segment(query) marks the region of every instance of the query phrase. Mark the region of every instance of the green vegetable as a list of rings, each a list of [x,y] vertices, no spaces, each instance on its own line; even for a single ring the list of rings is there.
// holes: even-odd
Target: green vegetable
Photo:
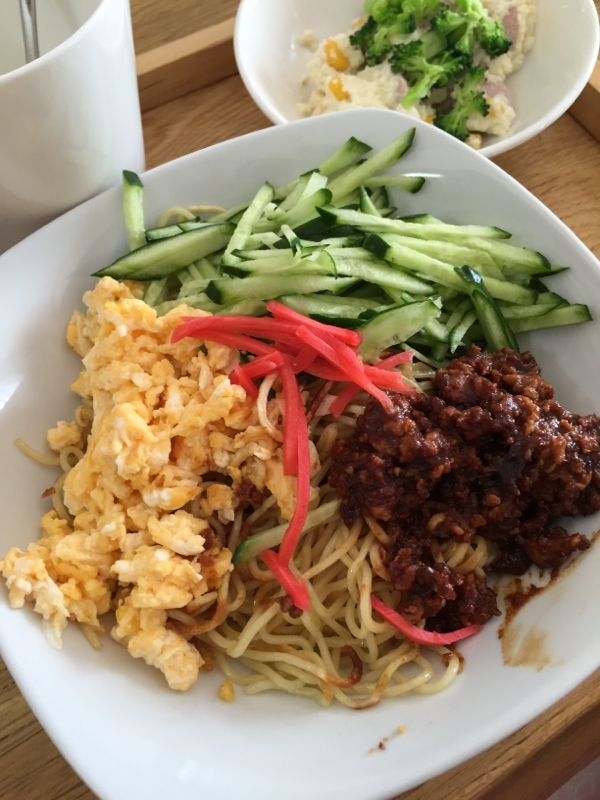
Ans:
[[[446,113],[438,107],[435,117],[435,125],[440,128],[463,141],[467,139],[470,134],[466,124],[470,116],[477,113],[487,116],[489,109],[489,105],[479,87],[485,77],[485,70],[481,67],[471,67],[466,74],[455,86],[452,92],[452,97],[454,101],[452,108]]]
[[[450,47],[455,50],[470,55],[472,54],[475,37],[475,31],[478,23],[478,19],[471,19],[458,12],[453,11],[448,8],[444,8],[432,18],[431,23],[432,29],[438,31],[444,35]]]
[[[510,49],[512,42],[506,35],[502,23],[491,20],[486,9],[480,0],[455,0],[455,4],[468,20],[467,24],[473,26],[475,33],[475,37],[487,54],[493,59],[505,53]]]
[[[519,348],[515,337],[496,302],[486,287],[480,275],[473,268],[464,266],[455,268],[456,273],[464,280],[469,294],[475,308],[479,322],[483,330],[488,347],[492,352],[508,347],[518,352]]]
[[[143,185],[139,177],[136,173],[123,169],[123,205],[124,217],[130,250],[134,250],[146,244],[146,239],[144,222],[143,201]]]
[[[422,40],[416,40],[405,44],[400,44],[395,46],[389,59],[392,72],[404,74],[411,88],[402,99],[402,106],[407,109],[412,107],[417,101],[427,96],[445,73],[445,68],[441,65],[433,63],[427,60],[424,53],[424,46]],[[446,76],[446,84],[450,78]]]
[[[404,3],[400,0],[366,0],[365,5],[365,12],[370,16],[363,27],[350,36],[350,43],[363,51],[367,64],[371,66],[381,63],[393,48],[393,36],[413,33],[416,27],[415,15],[403,9]]]

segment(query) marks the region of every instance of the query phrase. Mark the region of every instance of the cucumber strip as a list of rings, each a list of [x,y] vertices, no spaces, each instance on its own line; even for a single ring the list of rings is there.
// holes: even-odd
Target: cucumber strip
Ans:
[[[195,279],[191,274],[188,267],[184,267],[172,276],[182,284],[190,281]]]
[[[539,279],[534,277],[529,282],[529,286],[533,289],[541,294],[549,291],[546,285]]]
[[[379,209],[380,213],[382,209],[386,209],[390,206],[389,199],[389,195],[385,186],[381,186],[371,192],[371,199],[375,207]],[[383,216],[387,215],[381,214]]]
[[[243,260],[252,261],[252,260],[281,259],[285,257],[293,258],[295,254],[290,247],[284,247],[271,250],[265,249],[243,250],[237,250],[233,251],[233,254]]]
[[[189,280],[182,285],[177,298],[182,302],[188,297],[205,291],[211,279],[200,278],[200,279]]]
[[[443,221],[429,214],[426,213],[422,214],[409,215],[398,218],[403,221],[408,222],[419,224],[445,224]]]
[[[242,261],[239,261],[233,268],[226,265],[222,266],[222,271],[241,277],[245,274],[249,274],[253,272],[270,271],[275,271],[291,267],[297,267],[301,262],[301,258],[293,256],[284,256],[277,258],[272,257]],[[274,251],[278,253],[283,251]]]
[[[553,292],[545,291],[541,291],[537,298],[536,304],[545,305],[549,304],[553,304],[556,306],[560,305],[569,304],[567,300],[559,295]]]
[[[212,225],[167,239],[163,239],[146,245],[118,259],[111,265],[92,274],[97,277],[109,276],[118,279],[152,280],[162,278],[207,255],[223,248],[231,238],[234,227],[230,222],[216,225]]]
[[[176,224],[169,225],[146,230],[145,233],[145,238],[148,243],[162,239],[169,238],[182,234],[181,228]]]
[[[383,186],[388,187],[399,188],[412,194],[418,193],[425,183],[425,178],[421,176],[413,176],[407,175],[393,176],[385,175],[383,176],[374,176],[365,180],[363,185],[369,188],[377,188]]]
[[[211,263],[208,259],[202,258],[195,263],[195,268],[198,273],[198,278],[214,279],[222,277],[220,273]]]
[[[529,275],[548,274],[553,274],[548,260],[541,253],[500,241],[491,241],[487,238],[473,237],[464,238],[463,244],[467,247],[486,252],[511,271]]]
[[[449,334],[446,326],[437,319],[431,319],[423,326],[423,330],[434,339],[442,343],[449,343]]]
[[[359,187],[348,194],[336,201],[332,201],[337,207],[342,208],[347,208],[357,210],[359,210],[360,204],[360,196]]]
[[[345,317],[337,317],[333,318],[327,315],[313,314],[311,318],[324,324],[331,324],[333,323],[338,327],[350,329],[355,329],[359,328],[363,325],[363,321],[359,318]]]
[[[444,368],[447,364],[443,362],[439,362],[417,350],[414,346],[405,343],[400,345],[400,349],[406,351],[413,352],[415,359],[424,363],[436,369]]]
[[[372,150],[371,146],[353,137],[351,137],[331,156],[318,167],[318,171],[323,175],[328,177],[334,173],[351,165]]]
[[[449,347],[447,343],[442,342],[438,342],[432,346],[431,351],[432,358],[440,362],[444,360],[447,354]]]
[[[345,237],[335,237],[323,239],[318,243],[311,242],[308,240],[301,240],[305,248],[308,247],[327,247],[330,252],[334,249],[344,249],[344,250],[357,248],[362,240],[363,236],[347,236]],[[362,248],[364,257],[368,258],[372,257],[372,254]]]
[[[270,219],[275,219],[278,214],[278,206],[273,202],[269,202],[264,208],[262,214],[265,218]]]
[[[224,305],[228,305],[241,300],[250,298],[264,300],[274,299],[282,295],[293,294],[301,294],[324,291],[338,292],[353,285],[357,280],[352,278],[336,278],[314,275],[302,275],[293,274],[281,276],[255,276],[243,279],[226,279],[211,281],[205,292],[212,301]]]
[[[315,170],[310,176],[299,198],[298,202],[301,203],[318,191],[326,187],[328,180],[326,176]]]
[[[258,555],[265,550],[278,546],[282,541],[289,524],[288,522],[255,534],[244,540],[235,550],[232,560],[233,565],[239,565]],[[308,512],[302,531],[304,533],[328,520],[338,511],[341,501],[337,499]]]
[[[181,231],[186,232],[208,226],[209,225],[216,224],[210,221],[204,221],[198,218],[194,220],[186,220],[177,224]]]
[[[310,261],[306,259],[295,265],[291,265],[287,267],[271,268],[265,268],[252,271],[248,273],[237,273],[235,268],[224,268],[230,276],[238,278],[249,277],[284,277],[288,275],[301,275],[328,276],[335,277],[337,273],[335,262],[331,259],[326,263],[315,261]]]
[[[363,261],[372,262],[378,261],[377,257],[370,251],[362,247],[328,247],[327,251],[333,258],[346,258],[359,259]]]
[[[461,277],[455,272],[455,268],[443,262],[411,249],[397,244],[389,244],[387,240],[379,236],[370,235],[365,239],[364,246],[387,261],[416,272],[423,277],[464,293],[465,285]],[[486,276],[484,278],[485,285],[493,297],[518,304],[529,305],[535,303],[536,293],[529,289],[505,280],[502,281]]]
[[[246,299],[230,305],[219,308],[213,312],[216,315],[229,315],[252,316],[261,316],[266,314],[266,305],[263,300],[251,299]]]
[[[124,218],[130,251],[132,251],[144,246],[146,243],[146,238],[144,222],[143,201],[143,185],[139,177],[136,173],[127,170],[123,170],[123,204]]]
[[[501,280],[505,279],[503,273],[491,256],[484,251],[466,247],[453,242],[433,240],[390,234],[385,237],[386,241],[404,246],[413,249],[454,266],[468,265],[479,271]]]
[[[234,265],[240,260],[236,257],[231,255],[233,250],[244,249],[246,241],[251,234],[253,228],[259,219],[266,205],[272,201],[274,192],[273,188],[269,183],[265,183],[259,190],[239,221],[233,233],[221,260],[223,264],[230,265]]]
[[[518,344],[513,332],[504,318],[501,311],[486,286],[480,275],[470,267],[455,267],[456,272],[464,282],[473,303],[480,324],[483,330],[488,347],[493,351],[501,350],[506,347],[518,352]]]
[[[339,317],[346,318],[356,318],[363,312],[379,306],[378,302],[374,300],[314,294],[302,295],[285,295],[279,298],[279,302],[306,316],[318,315],[334,319]]]
[[[467,244],[466,239],[502,239],[507,238],[511,235],[497,227],[472,225],[454,225],[442,223],[422,224],[395,219],[377,218],[358,211],[337,208],[331,206],[318,208],[319,213],[329,225],[348,225],[373,232],[386,233],[393,233],[421,238],[448,240],[458,243]]]
[[[462,318],[451,330],[449,338],[449,351],[453,354],[460,345],[464,344],[463,339],[470,327],[474,324],[477,319],[477,312],[473,309],[466,311]]]
[[[385,218],[392,216],[397,210],[397,208],[395,207],[391,207],[389,208],[383,208],[379,209],[381,216]]]
[[[587,305],[579,304],[572,304],[572,305],[556,308],[542,316],[525,319],[514,319],[509,321],[509,325],[514,333],[518,333],[543,328],[553,327],[591,321],[592,317]]]
[[[302,251],[302,246],[301,241],[292,229],[286,224],[281,224],[281,232],[283,236],[287,239],[290,244],[291,250],[294,256],[298,254]]]
[[[329,188],[332,193],[332,202],[335,203],[356,189],[377,173],[389,167],[400,159],[412,145],[416,131],[413,127],[362,163],[352,168],[329,183]]]
[[[347,290],[346,289],[339,295],[345,298],[349,297],[361,299],[377,300],[377,305],[382,305],[389,304],[389,295],[387,291],[385,292],[376,285],[361,281],[359,283]]]
[[[286,213],[276,221],[268,220],[262,220],[255,225],[254,232],[262,232],[279,228],[284,224],[288,225],[295,230],[297,235],[301,238],[311,238],[305,236],[298,228],[308,222],[318,217],[317,208],[322,205],[331,201],[331,192],[327,189],[321,189]]]
[[[148,242],[154,241],[178,235],[183,232],[186,232],[209,226],[213,222],[206,222],[199,219],[195,219],[156,228],[146,230],[145,237]]]
[[[472,304],[469,296],[460,301],[448,319],[446,323],[447,330],[451,332],[454,328],[462,319],[466,313],[473,309]]]
[[[247,203],[242,203],[224,211],[209,218],[208,223],[213,224],[230,221],[235,217],[246,210],[249,204]]]
[[[193,264],[188,265],[187,270],[189,274],[190,279],[195,280],[203,279],[205,277],[195,263],[191,263]]]
[[[359,187],[360,203],[360,211],[364,213],[369,214],[376,217],[380,217],[381,215],[379,211],[372,201],[369,195],[364,186]]]
[[[381,352],[391,346],[401,344],[422,328],[430,320],[439,317],[440,309],[432,301],[425,301],[418,303],[408,304],[379,315],[362,328],[363,341],[359,349],[364,360],[368,362],[376,362]]]
[[[298,178],[294,187],[290,193],[284,198],[278,207],[278,211],[280,216],[295,206],[299,201],[311,178],[313,173],[311,173]],[[323,178],[326,184],[327,179]],[[321,185],[319,188],[323,188]]]
[[[386,263],[366,262],[361,260],[341,258],[336,258],[337,271],[339,275],[359,278],[382,287],[392,287],[407,292],[429,295],[435,291],[433,286],[399,269],[390,267]]]
[[[523,306],[501,306],[501,312],[506,320],[521,319],[527,319],[531,317],[542,316],[548,313],[557,307],[557,304],[536,304],[535,305]]]
[[[409,303],[415,302],[412,296],[403,290],[388,285],[388,286],[383,287],[385,292],[395,304],[402,305]]]
[[[149,305],[153,307],[159,306],[163,302],[165,301],[168,289],[168,278],[164,278],[162,279],[153,281],[148,284],[145,290],[144,297],[144,301]]]
[[[569,267],[565,267],[554,265],[550,265],[547,270],[538,272],[535,274],[535,278],[541,278],[552,277],[561,273],[569,270]],[[516,269],[514,270],[508,270],[509,272],[514,271],[516,274],[520,271]]]
[[[192,308],[208,311],[214,313],[220,309],[220,306],[211,301],[209,297],[204,293],[199,293],[182,299],[178,299],[164,302],[155,308],[158,316],[162,316],[177,307],[183,304],[187,305]]]

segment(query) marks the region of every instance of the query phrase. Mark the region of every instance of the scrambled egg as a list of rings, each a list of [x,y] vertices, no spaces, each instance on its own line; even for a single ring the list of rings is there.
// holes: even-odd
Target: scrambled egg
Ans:
[[[238,352],[218,344],[187,339],[171,345],[171,334],[184,316],[201,316],[205,313],[182,305],[161,318],[139,298],[141,287],[104,278],[84,298],[88,313],[75,312],[67,329],[67,341],[82,358],[84,368],[71,389],[93,404],[93,423],[82,459],[65,475],[64,501],[71,518],[65,521],[53,510],[41,518],[42,538],[23,551],[13,547],[0,563],[13,609],[30,599],[43,619],[51,643],[60,648],[62,632],[70,619],[103,633],[100,617],[113,607],[117,621],[110,634],[127,648],[130,654],[163,671],[170,688],[184,691],[196,681],[203,659],[196,647],[168,625],[169,609],[194,610],[203,594],[218,587],[231,566],[231,554],[214,535],[208,521],[212,517],[226,525],[235,518],[238,486],[244,479],[276,496],[283,518],[291,517],[295,505],[296,479],[283,475],[281,443],[282,400],[278,396],[268,401],[269,420],[275,420],[277,439],[260,424],[256,404],[240,386],[230,383],[228,375],[238,361]],[[69,447],[85,448],[84,431],[76,422],[61,422],[47,433],[50,448],[58,453]],[[219,471],[231,481],[202,486],[201,475]],[[318,458],[313,447],[311,467],[318,470]]]

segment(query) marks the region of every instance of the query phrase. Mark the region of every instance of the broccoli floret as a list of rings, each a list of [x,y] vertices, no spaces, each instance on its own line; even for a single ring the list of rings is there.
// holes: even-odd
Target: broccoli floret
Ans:
[[[436,83],[437,87],[445,87],[450,81],[454,81],[460,73],[471,68],[472,64],[472,57],[467,53],[443,51],[435,60],[436,64],[444,67],[444,71]]]
[[[511,40],[506,36],[502,24],[494,21],[489,18],[487,10],[479,0],[455,0],[457,6],[474,26],[475,37],[485,51],[490,57],[494,58],[508,51],[512,44]]]
[[[393,23],[398,15],[402,14],[403,8],[403,4],[402,0],[366,0],[364,7],[365,13],[374,19],[379,25],[389,25]]]
[[[361,49],[368,65],[373,66],[382,62],[385,57],[392,49],[392,43],[378,24],[373,17],[369,17],[366,23],[358,30],[351,34],[349,38],[350,44]]]
[[[405,77],[411,88],[403,100],[403,106],[407,108],[411,106],[418,100],[428,95],[434,86],[442,87],[456,79],[461,72],[471,67],[472,60],[470,55],[436,50],[422,40],[417,40],[412,42],[395,46],[389,59],[390,67],[394,73],[402,73]],[[423,38],[428,37],[428,31]]]
[[[424,44],[420,39],[409,43],[395,46],[389,59],[391,70],[395,73],[400,73],[404,76],[411,87],[402,100],[402,106],[409,109],[419,100],[427,96],[435,85],[444,78],[447,67],[440,63],[436,63],[427,60],[424,54]],[[450,77],[444,82],[447,83]]]
[[[372,45],[374,37],[378,27],[376,22],[373,17],[369,17],[364,25],[359,29],[350,35],[349,40],[351,45],[361,49],[365,54]]]
[[[402,7],[405,14],[411,14],[417,24],[422,20],[433,15],[438,12],[441,6],[441,0],[404,0]]]
[[[431,20],[431,27],[444,35],[450,47],[466,54],[472,54],[473,46],[475,39],[475,32],[480,18],[472,19],[464,14],[452,11],[446,8],[437,13]]]
[[[480,83],[484,80],[486,72],[483,67],[471,67],[462,79],[456,84],[452,93],[454,104],[450,111],[444,112],[438,109],[434,120],[435,125],[463,141],[471,134],[466,125],[468,119],[472,114],[479,113],[486,117],[489,110],[489,105],[479,87]]]
[[[504,29],[501,23],[487,17],[481,20],[476,30],[476,37],[484,51],[493,59],[507,52],[512,45],[511,39],[506,36]]]
[[[379,65],[393,48],[392,36],[400,34],[410,34],[416,29],[416,22],[411,13],[402,13],[401,4],[395,0],[376,0],[365,3],[365,10],[373,12],[364,25],[357,31],[350,36],[350,44],[361,49],[369,66]]]

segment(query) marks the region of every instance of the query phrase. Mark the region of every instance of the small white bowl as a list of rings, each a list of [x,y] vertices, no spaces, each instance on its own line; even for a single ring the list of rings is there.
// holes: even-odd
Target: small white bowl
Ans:
[[[298,37],[307,29],[313,30],[319,40],[348,30],[352,21],[363,13],[362,0],[241,0],[236,23],[234,39],[237,65],[245,86],[256,103],[269,119],[277,124],[301,118],[296,106],[300,100],[300,81],[305,72],[304,65],[313,54],[298,44]],[[520,70],[506,79],[517,115],[508,134],[502,137],[488,136],[480,152],[489,158],[511,149],[531,138],[550,125],[567,110],[584,88],[598,58],[599,36],[598,18],[593,0],[538,0],[538,18],[533,46]]]

